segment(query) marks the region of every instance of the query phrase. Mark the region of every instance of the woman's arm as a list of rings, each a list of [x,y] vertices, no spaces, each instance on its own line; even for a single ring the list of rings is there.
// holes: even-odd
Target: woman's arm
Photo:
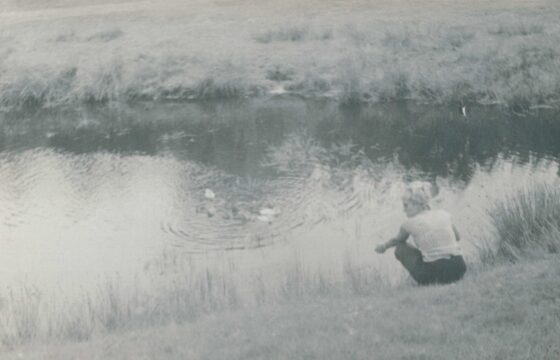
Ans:
[[[375,248],[375,251],[379,253],[383,253],[388,249],[392,247],[397,245],[402,242],[405,242],[409,236],[409,232],[407,231],[401,226],[401,227],[398,234],[387,242],[383,244],[379,245]]]
[[[460,235],[458,231],[454,225],[452,225],[452,228],[455,235],[456,241],[460,241]]]

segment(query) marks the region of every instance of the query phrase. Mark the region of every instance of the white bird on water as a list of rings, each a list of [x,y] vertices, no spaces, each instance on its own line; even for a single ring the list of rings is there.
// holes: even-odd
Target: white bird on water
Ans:
[[[211,200],[215,198],[215,196],[214,192],[210,189],[206,188],[208,189],[205,189],[204,195],[206,198]]]
[[[263,222],[267,222],[270,224],[272,221],[274,217],[278,216],[281,212],[279,209],[266,207],[261,209],[260,208],[259,214],[257,217],[257,219]]]

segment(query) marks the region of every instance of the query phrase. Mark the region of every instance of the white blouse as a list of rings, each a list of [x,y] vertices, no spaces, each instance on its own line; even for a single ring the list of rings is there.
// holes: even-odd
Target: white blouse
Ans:
[[[462,255],[461,249],[456,239],[451,220],[451,215],[447,212],[443,210],[427,210],[409,219],[403,223],[403,228],[412,235],[415,244],[422,254],[424,262],[431,262],[439,259],[448,258],[453,255]]]

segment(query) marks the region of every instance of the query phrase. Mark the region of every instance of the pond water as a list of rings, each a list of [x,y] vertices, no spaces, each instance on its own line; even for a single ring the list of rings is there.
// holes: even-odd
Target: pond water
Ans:
[[[491,107],[469,108],[465,118],[458,109],[401,103],[344,109],[332,103],[291,99],[265,99],[229,103],[140,104],[0,114],[0,281],[5,287],[24,282],[47,288],[78,289],[115,274],[134,277],[152,271],[162,272],[180,258],[217,267],[227,263],[230,270],[240,273],[254,270],[275,272],[296,262],[310,268],[336,271],[349,261],[357,267],[371,267],[389,279],[402,279],[404,274],[391,255],[374,254],[373,247],[395,234],[404,217],[400,200],[406,185],[414,181],[428,181],[437,192],[431,205],[449,210],[463,236],[463,246],[469,261],[475,261],[479,244],[491,237],[492,228],[486,213],[493,200],[503,198],[508,192],[534,181],[558,182],[560,145],[560,121],[557,114],[541,110],[526,116],[512,115]]]

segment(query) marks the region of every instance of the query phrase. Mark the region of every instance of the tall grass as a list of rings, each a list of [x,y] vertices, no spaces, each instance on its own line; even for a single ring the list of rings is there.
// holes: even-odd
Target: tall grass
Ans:
[[[387,286],[372,269],[360,268],[347,259],[341,277],[333,271],[307,269],[304,263],[299,260],[281,270],[272,278],[259,270],[249,280],[236,278],[231,265],[194,272],[189,260],[185,261],[173,255],[172,263],[175,269],[166,269],[171,273],[160,276],[151,281],[137,281],[132,285],[119,278],[109,278],[94,291],[84,291],[81,295],[67,298],[62,294],[47,295],[34,287],[26,286],[0,294],[0,348],[10,349],[32,342],[71,341],[87,341],[95,335],[118,331],[153,327],[172,323],[179,324],[196,320],[202,315],[240,308],[254,308],[262,305],[282,303],[327,296],[340,297],[371,294]]]
[[[541,183],[529,186],[512,194],[506,198],[496,202],[489,213],[497,231],[497,246],[496,257],[511,261],[515,261],[530,253],[558,253],[560,249],[560,187],[553,185]]]

